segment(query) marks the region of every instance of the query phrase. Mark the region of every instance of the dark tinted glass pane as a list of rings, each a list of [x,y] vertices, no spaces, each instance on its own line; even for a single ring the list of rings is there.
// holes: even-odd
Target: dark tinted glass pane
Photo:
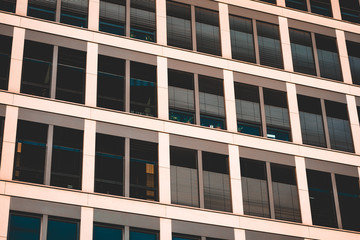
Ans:
[[[258,161],[242,158],[241,159],[240,163],[241,165],[242,189],[243,193],[244,213],[250,215],[265,217],[270,217],[269,201],[266,171],[265,162]]]
[[[261,1],[271,3],[276,4],[276,0],[259,0]]]
[[[16,146],[15,161],[13,179],[23,181],[43,184],[45,162],[46,148],[48,129],[48,125],[32,122],[19,120],[18,124],[16,142]]]
[[[138,229],[133,228],[131,229],[130,230],[130,240],[157,240],[158,238],[158,234],[156,232],[148,230]]]
[[[12,38],[7,36],[1,35],[0,36],[0,89],[8,90],[8,82],[10,66],[11,55],[12,43]]]
[[[61,0],[61,11],[60,22],[63,23],[72,25],[85,28],[87,27],[88,7],[88,0],[79,0],[75,1],[71,0]]]
[[[336,218],[334,200],[330,173],[328,173],[312,170],[307,170],[307,176],[309,191],[312,219],[314,225],[318,225],[332,227],[337,227],[337,222]]]
[[[291,141],[289,115],[287,105],[287,97],[285,92],[278,91],[264,88],[263,90],[264,96],[265,110],[267,129],[267,137],[270,138],[282,140],[287,141]]]
[[[208,126],[206,127],[225,129],[225,112],[223,92],[223,80],[215,78],[199,75],[199,91],[200,113],[200,122],[201,126]]]
[[[295,169],[292,167],[281,165],[271,163],[271,171],[273,194],[274,198],[275,218],[290,221],[301,222],[301,219],[299,202],[297,186],[295,173]]]
[[[195,150],[188,149],[170,146],[170,150],[171,172],[171,199],[172,203],[178,204],[199,207],[198,192],[198,181],[197,158],[197,151]]]
[[[321,106],[320,99],[310,97],[301,95],[298,95],[298,102],[300,119],[302,135],[303,143],[306,144],[323,147],[326,147],[326,144],[323,124],[323,120]]]
[[[19,240],[23,239],[30,240],[39,240],[40,238],[40,229],[41,221],[40,217],[19,215],[11,212],[10,216],[9,227],[8,240]]]
[[[150,116],[157,116],[157,91],[156,84],[157,80],[156,75],[156,67],[151,65],[135,62],[131,62],[130,69],[131,69],[130,78],[130,111],[133,113]]]
[[[0,167],[1,165],[1,160],[2,148],[3,140],[4,128],[4,124],[5,118],[4,117],[0,117]]]
[[[342,20],[344,20],[356,23],[360,23],[360,10],[359,1],[357,0],[339,0],[341,12],[342,18]]]
[[[336,41],[336,39],[334,38],[318,34],[315,34],[317,50],[319,60],[320,72],[321,77],[342,81],[342,74],[339,59],[338,51]]]
[[[192,40],[191,17],[191,13],[190,6],[188,5],[167,1],[167,41],[168,45],[179,47],[181,48],[192,49]]]
[[[360,231],[360,222],[355,220],[360,216],[360,201],[359,180],[357,177],[353,177],[341,175],[336,174],[336,182],[338,194],[340,209],[343,228],[350,230]]]
[[[353,84],[355,84],[360,85],[360,43],[350,42],[351,41],[346,41],[347,45],[347,49],[349,58],[350,68],[351,68],[352,80]]]
[[[67,48],[59,47],[58,67],[57,71],[56,94],[56,99],[79,103],[84,103],[85,93],[84,94],[85,81],[86,53],[84,52]]]
[[[287,7],[293,8],[305,11],[307,11],[307,1],[305,0],[285,0],[286,4],[286,8]]]
[[[294,71],[313,75],[316,75],[315,62],[314,63],[313,49],[312,44],[311,35],[309,32],[301,31],[293,29],[289,29],[290,35],[291,47],[294,70]]]
[[[259,91],[258,87],[239,83],[235,83],[235,93],[236,109],[238,129],[239,132],[254,135],[261,136],[261,120],[259,98]]]
[[[130,19],[130,36],[134,38],[154,42],[156,41],[156,28],[155,5],[155,0],[131,0]]]
[[[255,57],[254,44],[253,30],[252,25],[252,20],[250,19],[234,16],[230,16],[230,30],[231,38],[232,58],[249,62],[255,63],[256,61]]]
[[[158,147],[156,143],[154,143],[131,139],[130,142],[130,197],[152,200],[158,201],[158,165],[157,167],[158,159]]]
[[[172,239],[173,240],[200,240],[201,237],[197,236],[188,235],[180,234],[173,234]]]
[[[100,134],[96,134],[96,146],[95,169],[95,191],[108,194],[123,195],[123,172],[124,144],[124,138],[108,135]]]
[[[246,236],[246,240],[267,240],[304,240],[303,238],[293,237],[285,235],[281,235],[268,233],[261,232],[251,231],[246,230],[245,232]]]
[[[196,7],[195,9],[196,21],[196,31],[197,51],[221,56],[220,36],[219,27],[219,19],[218,12],[213,11]]]
[[[350,125],[348,118],[347,108],[346,104],[325,100],[325,105],[328,125],[329,131],[331,148],[334,149],[351,152],[354,152],[353,144]]]
[[[99,30],[102,31],[114,34],[121,35],[125,35],[125,0],[101,0],[100,3],[100,15]]]
[[[257,21],[257,27],[258,39],[260,59],[260,64],[277,68],[283,68],[283,62],[280,42],[279,27],[276,25],[263,22]]]
[[[29,0],[28,3],[28,16],[36,17],[39,18],[52,21],[55,21],[56,5],[57,1],[55,0]]]
[[[310,0],[311,10],[312,13],[320,14],[320,15],[332,17],[332,12],[330,0]]]
[[[228,156],[224,155],[207,152],[202,152],[203,172],[204,196],[205,208],[217,210],[231,212],[230,184],[229,170],[228,161]]]
[[[52,154],[51,185],[55,186],[78,189],[81,189],[82,163],[83,131],[72,129],[54,126],[54,130],[53,147]]]
[[[93,232],[93,240],[122,240],[122,229],[118,226],[102,225],[94,225]]]
[[[78,222],[63,220],[61,220],[49,219],[48,223],[47,236],[47,240],[65,240],[63,239],[72,240],[78,240],[79,236],[79,226]]]
[[[15,12],[16,0],[0,0],[0,10],[11,12]]]
[[[125,70],[125,61],[121,59],[100,55],[99,54],[98,69],[97,106],[117,110],[124,111],[124,104],[125,84],[124,80]]]

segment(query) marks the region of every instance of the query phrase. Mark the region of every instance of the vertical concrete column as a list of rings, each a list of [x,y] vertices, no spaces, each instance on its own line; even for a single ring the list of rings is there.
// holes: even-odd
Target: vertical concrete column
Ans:
[[[237,122],[236,111],[235,94],[234,85],[233,72],[228,70],[223,70],[224,86],[225,111],[226,119],[227,130],[233,132],[237,132]]]
[[[11,92],[16,92],[16,93],[20,92],[21,80],[21,72],[23,60],[24,43],[25,35],[25,29],[16,27],[14,27],[13,36],[12,48],[10,65],[9,80],[8,90]]]
[[[282,7],[286,7],[286,5],[285,0],[277,0],[277,5]]]
[[[231,189],[232,205],[232,209],[233,213],[244,215],[243,204],[242,188],[241,181],[240,161],[239,156],[239,150],[238,146],[232,145],[228,145],[229,159],[229,165],[230,179]]]
[[[300,208],[302,220],[302,223],[310,225],[312,225],[312,222],[311,211],[309,193],[308,189],[307,178],[306,172],[305,159],[302,157],[295,156],[296,177],[297,181],[298,190],[299,196]]]
[[[89,0],[88,15],[88,29],[98,31],[99,29],[99,23],[100,5],[100,0]]]
[[[93,238],[93,224],[94,214],[94,210],[93,208],[85,207],[81,207],[81,211],[80,230],[80,240],[92,240]]]
[[[160,219],[160,240],[171,240],[172,238],[172,223],[171,219],[161,218]]]
[[[171,194],[170,173],[170,148],[169,144],[170,144],[169,134],[159,132],[158,139],[159,168],[159,202],[164,203],[171,203]]]
[[[330,3],[331,1],[331,5],[333,16],[334,19],[338,19],[340,20],[342,19],[341,14],[339,0],[331,0]]]
[[[352,136],[355,153],[360,154],[360,130],[358,114],[357,109],[356,101],[355,96],[347,95],[346,94],[347,105],[349,117],[351,132],[352,132]]]
[[[86,192],[94,192],[94,188],[95,166],[95,149],[96,127],[96,121],[85,119],[84,124],[84,133],[83,152],[83,156],[82,179],[82,190]]]
[[[301,144],[302,142],[302,138],[300,120],[299,112],[298,107],[297,96],[296,89],[296,85],[292,83],[287,82],[286,84],[287,94],[289,113],[290,122],[292,137],[292,142]]]
[[[168,87],[168,75],[167,62],[167,58],[157,56],[157,92],[158,100],[157,98],[158,104],[157,102],[158,110],[158,118],[167,120],[169,118]]]
[[[8,180],[12,180],[15,150],[17,126],[18,116],[18,108],[11,106],[6,106],[5,121],[4,126],[3,141],[1,161],[0,172],[0,179]]]
[[[10,197],[8,196],[0,195],[0,236],[0,240],[7,240],[9,219],[10,203]]]
[[[16,3],[16,8],[15,13],[19,15],[23,15],[25,16],[27,15],[28,1],[29,0],[17,0]]]
[[[161,45],[167,45],[167,31],[166,24],[167,26],[166,11],[166,0],[157,0],[156,3],[156,42]]]
[[[350,65],[347,50],[345,35],[344,31],[336,29],[336,37],[339,55],[341,68],[342,71],[343,81],[346,83],[352,84],[352,79]]]
[[[228,4],[222,3],[219,2],[219,12],[220,32],[221,46],[222,52],[222,57],[227,58],[232,59],[231,46],[230,28],[229,21],[229,17]]]
[[[281,44],[282,52],[283,57],[284,69],[288,71],[294,71],[293,66],[292,55],[291,51],[290,38],[289,34],[288,23],[287,18],[281,17],[279,15],[279,28]]]
[[[237,240],[246,240],[245,230],[241,229],[234,229],[234,239]]]
[[[94,106],[94,108],[97,104],[97,83],[98,61],[98,44],[97,44],[89,42],[87,44],[87,48],[86,69],[86,74],[85,95],[85,105],[90,106]]]

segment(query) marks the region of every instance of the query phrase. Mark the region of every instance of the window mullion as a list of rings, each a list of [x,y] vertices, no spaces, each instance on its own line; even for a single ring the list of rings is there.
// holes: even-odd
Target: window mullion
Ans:
[[[195,6],[193,5],[191,5],[191,24],[192,36],[193,50],[196,51],[197,51],[197,47],[196,34],[196,25],[195,10]]]
[[[48,221],[48,216],[49,215],[45,214],[43,216],[42,214],[41,223],[40,236],[40,240],[45,240],[47,239],[47,235]]]
[[[255,55],[256,60],[256,64],[260,64],[260,58],[259,47],[258,38],[257,29],[256,20],[254,19],[252,19],[253,36],[254,43]]]
[[[268,187],[269,196],[270,214],[271,218],[275,219],[275,215],[274,200],[272,184],[271,169],[270,162],[266,162],[267,183]]]
[[[316,42],[315,37],[315,33],[313,32],[311,32],[311,37],[313,49],[314,60],[315,64],[316,72],[316,76],[320,77],[320,68],[318,56]]]
[[[308,12],[311,12],[311,7],[310,0],[306,0],[306,4],[307,6]]]
[[[125,13],[125,20],[126,18],[125,27],[125,36],[130,37],[130,3],[131,5],[130,0],[126,0]]]
[[[321,103],[322,115],[324,128],[326,143],[327,148],[331,148],[329,132],[327,118],[326,112],[324,99],[320,99]]]
[[[338,228],[342,229],[342,223],[341,216],[340,207],[338,195],[336,182],[335,175],[334,173],[331,173],[331,178],[333,194],[335,207],[337,220],[338,224]]]
[[[58,51],[59,47],[58,46],[54,46],[53,51],[52,68],[51,82],[50,87],[50,98],[55,98],[56,94],[56,85],[57,75],[58,57]]]
[[[199,81],[198,74],[195,73],[194,76],[194,89],[195,107],[195,124],[200,125],[200,108],[199,91]]]
[[[262,136],[267,137],[266,119],[265,112],[265,106],[264,101],[263,88],[261,87],[259,87],[259,96],[260,106],[261,122],[262,132]]]
[[[123,180],[124,184],[123,189],[124,187],[124,195],[125,197],[129,197],[130,195],[130,138],[125,138],[125,150],[124,169],[124,178]],[[127,234],[129,234],[129,230],[128,229]],[[126,230],[125,233],[126,235]]]
[[[203,176],[203,172],[202,155],[202,151],[198,150],[197,153],[198,172],[199,192],[199,204],[200,208],[204,208],[204,191]]]
[[[61,8],[61,0],[57,0],[56,8],[55,19],[56,22],[60,22]]]
[[[50,185],[51,169],[52,150],[53,148],[53,141],[54,125],[49,125],[48,127],[47,144],[46,155],[45,159],[44,178],[44,184],[46,185]]]
[[[125,63],[125,87],[124,100],[125,112],[130,112],[130,60],[126,60]]]

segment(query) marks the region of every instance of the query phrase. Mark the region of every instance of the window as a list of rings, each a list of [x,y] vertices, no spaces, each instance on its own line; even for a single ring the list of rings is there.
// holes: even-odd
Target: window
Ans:
[[[158,201],[158,147],[156,143],[147,142],[138,140],[131,139],[130,142],[130,197]]]
[[[0,10],[4,11],[13,12],[13,13],[15,12],[16,0],[0,0]]]
[[[344,20],[356,23],[360,23],[360,4],[358,0],[340,0],[339,3],[341,12],[342,20]]]
[[[85,85],[86,54],[86,53],[81,51],[62,47],[59,47],[59,53],[57,69],[56,92],[56,99],[68,101],[78,103],[84,103],[85,99],[85,93],[84,89]]]
[[[125,88],[125,82],[124,78],[125,74],[125,62],[124,60],[106,56],[102,55],[99,55],[98,60],[98,81],[97,92],[97,106],[121,111],[125,110],[124,102]]]
[[[310,12],[325,16],[332,17],[331,1],[329,0],[286,0],[286,7],[288,7]]]
[[[64,219],[49,217],[48,223],[47,236],[47,240],[67,239],[68,240],[78,240],[79,238],[79,222],[75,220],[69,219]]]
[[[57,1],[61,1],[61,9],[60,22],[63,23],[85,28],[87,28],[88,2],[88,0],[79,0],[75,1],[71,0],[59,0]]]
[[[257,240],[261,239],[272,240],[305,240],[302,238],[294,237],[290,236],[274,234],[261,232],[251,231],[245,230],[246,240]]]
[[[352,78],[352,83],[355,84],[360,85],[360,43],[350,42],[352,41],[346,41],[349,60],[351,70]]]
[[[3,142],[4,128],[5,118],[1,116],[0,117],[0,164],[1,162],[2,148]]]
[[[48,131],[48,125],[32,122],[20,120],[18,122],[16,141],[16,148],[14,166],[14,170],[13,179],[22,181],[42,184],[44,181],[44,173],[46,150],[47,139]]]
[[[286,7],[292,8],[305,11],[308,11],[307,1],[309,0],[287,0],[285,1],[286,3]]]
[[[61,187],[76,189],[81,189],[82,163],[83,135],[83,131],[74,129],[67,128],[56,126],[54,126],[54,132],[52,153],[51,176],[51,185]]]
[[[123,188],[124,156],[124,138],[109,135],[99,134],[99,132],[96,136],[96,147],[95,170],[95,191],[97,192],[116,195],[123,195]]]
[[[27,15],[30,16],[47,20],[54,21],[56,20],[56,10],[57,0],[28,0],[28,11]]]
[[[199,205],[198,177],[197,156],[197,151],[195,150],[188,149],[170,146],[171,178],[171,195],[172,203],[191,206],[198,207]]]
[[[158,233],[154,231],[142,229],[136,228],[130,228],[130,240],[158,240]]]
[[[118,35],[125,35],[126,16],[125,11],[126,13],[126,0],[101,0],[100,3],[100,17],[99,30],[101,31],[110,33]]]
[[[195,120],[194,83],[194,74],[190,73],[179,71],[169,69],[168,73],[169,105],[169,119],[171,120],[189,123],[195,124]]]
[[[276,4],[276,0],[259,0],[261,1],[271,3]]]
[[[134,38],[148,41],[152,42],[156,42],[156,27],[155,4],[155,0],[130,0],[130,36]]]
[[[50,97],[50,91],[52,71],[53,51],[53,46],[51,45],[26,40],[24,47],[24,54],[22,75],[21,88],[21,92],[44,97]]]
[[[1,35],[0,36],[0,64],[1,68],[0,75],[0,89],[8,90],[8,84],[10,65],[11,56],[12,42],[12,38],[7,36]],[[0,7],[2,5],[1,1],[0,3]]]
[[[106,240],[110,239],[117,240],[122,240],[122,234],[123,236],[122,228],[121,226],[105,224],[96,223],[94,224],[93,233],[93,240]]]
[[[38,240],[40,239],[40,235],[41,219],[39,216],[33,215],[14,212],[10,212],[10,214],[8,240],[16,240],[20,239],[33,240]]]

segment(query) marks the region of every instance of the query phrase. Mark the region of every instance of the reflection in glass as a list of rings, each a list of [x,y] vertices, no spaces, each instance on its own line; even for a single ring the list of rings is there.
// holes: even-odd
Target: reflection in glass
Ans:
[[[360,23],[360,4],[358,0],[341,0],[339,1],[342,19],[343,20],[344,20],[356,23]]]
[[[158,233],[154,231],[142,229],[135,228],[131,228],[130,231],[130,240],[157,240],[158,238]]]
[[[100,12],[99,27],[99,31],[107,32],[110,33],[118,35],[125,35],[125,22],[126,0],[101,0],[100,3]]]
[[[346,41],[349,60],[352,77],[352,83],[355,84],[360,85],[360,43],[350,42],[351,41]]]
[[[123,235],[122,229],[121,227],[116,225],[100,224],[94,224],[93,233],[93,240],[122,240],[122,233]]]
[[[63,23],[67,24],[84,28],[87,28],[88,16],[88,0],[61,0],[61,9],[60,22]]]
[[[79,222],[73,220],[57,219],[53,219],[49,218],[48,224],[47,235],[47,240],[65,240],[63,239],[70,240],[78,240],[79,238]]]
[[[307,11],[307,0],[285,0],[286,4],[286,7],[297,9],[305,11]]]
[[[17,213],[10,213],[9,227],[8,240],[20,240],[24,239],[29,240],[39,240],[40,238],[40,234],[41,218],[39,217],[28,215],[29,216],[23,215],[21,215]]]
[[[325,16],[332,17],[332,11],[331,4],[331,0],[310,0],[311,12],[314,13],[319,14]]]
[[[10,66],[11,55],[12,43],[12,37],[4,36],[5,35],[0,35],[0,64],[1,68],[0,75],[0,89],[8,90],[8,82]]]
[[[15,12],[16,0],[0,0],[0,10],[4,11],[13,12],[13,13]]]
[[[55,21],[56,9],[57,0],[28,0],[28,11],[27,15],[30,16],[42,19],[53,21]]]
[[[131,4],[130,9],[130,36],[134,38],[148,41],[152,42],[156,42],[156,28],[155,5],[155,0],[130,0]]]

